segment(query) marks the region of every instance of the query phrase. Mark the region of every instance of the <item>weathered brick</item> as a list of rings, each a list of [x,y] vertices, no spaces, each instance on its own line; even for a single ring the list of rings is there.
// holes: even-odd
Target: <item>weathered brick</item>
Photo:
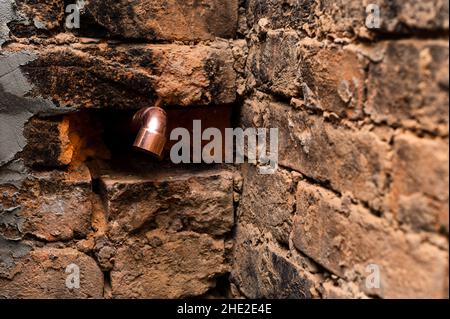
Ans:
[[[224,235],[230,232],[234,223],[234,207],[233,194],[234,176],[232,171],[223,168],[183,169],[169,169],[159,165],[136,174],[111,172],[101,174],[102,191],[104,195],[109,224],[108,237],[110,242],[98,243],[100,257],[106,257],[107,261],[104,265],[111,264],[112,296],[119,298],[182,298],[202,295],[217,284],[215,278],[228,272],[227,247]]]
[[[76,238],[83,238],[88,234],[91,228],[91,181],[89,172],[86,167],[82,167],[70,173],[56,172],[32,172],[20,190],[13,188],[2,188],[3,192],[0,219],[0,233],[8,238],[17,239],[29,234],[46,241],[64,241]]]
[[[403,298],[407,297],[416,298],[424,297],[429,298],[444,298],[446,295],[443,278],[447,277],[448,251],[440,248],[423,240],[420,235],[406,235],[401,231],[392,229],[388,222],[371,214],[363,207],[353,204],[348,200],[338,197],[325,189],[316,187],[301,181],[298,186],[297,203],[297,214],[294,221],[294,231],[293,240],[295,247],[332,272],[345,279],[360,278],[361,289],[372,295],[376,295],[387,298]],[[367,289],[365,285],[365,278],[371,274],[366,272],[366,267],[371,264],[379,265],[381,272],[381,289]]]
[[[34,118],[28,124],[25,130],[24,134],[27,139],[27,145],[22,154],[26,165],[30,166],[45,167],[57,167],[55,168],[66,166],[71,163],[74,152],[73,146],[71,145],[69,137],[69,121],[67,118],[47,119]]]
[[[231,0],[223,1],[217,0],[185,1],[167,0],[162,2],[155,0],[141,0],[130,2],[123,0],[118,1],[104,0],[90,0],[87,4],[86,8],[93,16],[96,21],[114,34],[126,38],[154,40],[210,40],[216,37],[229,38],[235,38],[237,26],[238,0]]]
[[[264,127],[279,128],[279,161],[281,165],[298,171],[305,175],[322,183],[329,183],[334,190],[342,193],[350,192],[358,199],[369,202],[373,208],[380,208],[382,204],[380,200],[384,193],[387,181],[389,145],[381,141],[374,133],[336,126],[319,116],[311,115],[304,111],[297,111],[286,105],[268,101],[267,97],[263,96],[246,102],[242,111],[242,122],[244,127]]]
[[[245,165],[242,167],[243,181],[243,192],[240,201],[238,213],[240,223],[252,223],[263,231],[270,231],[277,240],[285,245],[289,245],[289,236],[292,226],[292,215],[295,209],[295,178],[289,172],[279,169],[276,174],[270,175],[259,175],[257,167],[250,165]]]
[[[282,1],[272,0],[248,0],[246,4],[246,19],[250,29],[262,19],[267,19],[273,29],[289,28],[310,36],[342,38],[342,37],[351,38],[355,36],[372,38],[374,34],[419,34],[432,31],[445,32],[449,26],[449,6],[447,0],[428,0],[424,1],[406,0],[376,0],[341,0],[329,1],[295,0]],[[381,22],[380,28],[367,29],[366,22],[367,15],[366,9],[369,4],[379,5]]]
[[[315,17],[313,13],[316,9],[318,4],[315,0],[290,0],[286,1],[272,0],[249,0],[245,2],[245,15],[248,26],[250,29],[262,19],[268,19],[272,28],[275,29],[282,29],[282,28],[299,30],[315,24]]]
[[[88,256],[73,249],[67,248],[63,249],[45,248],[38,248],[26,254],[20,254],[15,263],[11,268],[9,277],[5,277],[0,272],[0,293],[3,298],[37,299],[86,298],[102,298],[104,281],[103,274],[93,259]],[[72,264],[78,266],[80,271],[80,287],[69,289],[66,285],[66,281],[68,277],[72,272],[66,272],[67,267]],[[0,246],[4,244],[0,242]]]
[[[386,122],[390,125],[401,125],[408,128],[419,129],[428,131],[443,135],[448,134],[449,100],[448,90],[449,86],[448,68],[449,64],[449,49],[447,41],[433,40],[428,41],[414,40],[404,40],[402,41],[390,41],[381,43],[377,49],[383,52],[383,60],[370,66],[367,88],[368,88],[368,99],[365,109],[372,119],[379,123]]]
[[[380,1],[356,0],[337,0],[332,2],[326,1],[321,1],[322,8],[321,8],[316,21],[318,31],[316,34],[322,37],[327,36],[337,38],[351,38],[355,36],[370,37],[369,30],[365,27],[366,17],[366,8],[368,4],[373,3],[379,4]],[[383,16],[384,16],[392,12],[395,16],[395,12],[388,10],[382,10]]]
[[[247,80],[254,82],[257,88],[261,90],[290,97],[294,97],[300,95],[300,89],[298,81],[299,65],[297,46],[299,38],[296,32],[280,30],[281,31],[268,31],[263,40],[255,42],[250,48],[247,65],[248,65],[248,75],[251,77]]]
[[[363,58],[356,53],[338,46],[325,46],[312,40],[303,40],[299,47],[300,64],[299,65],[299,82],[302,89],[303,97],[307,108],[317,109],[329,112],[333,112],[342,117],[357,118],[361,117],[365,98],[365,62]]]
[[[187,230],[214,235],[223,235],[231,230],[234,223],[233,190],[233,173],[225,169],[209,169],[197,171],[191,171],[184,169],[169,170],[161,167],[155,167],[137,175],[123,174],[112,172],[103,175],[101,179],[106,197],[109,218],[114,224],[113,231],[135,232],[152,223],[163,229]]]
[[[83,35],[97,34],[104,36],[111,36],[129,39],[155,41],[172,41],[177,40],[186,41],[211,40],[216,37],[227,38],[234,38],[236,34],[238,15],[238,0],[219,1],[215,0],[189,1],[179,2],[175,0],[168,0],[162,3],[154,0],[143,0],[135,1],[131,4],[126,1],[99,1],[95,0],[85,1],[80,11],[80,27],[73,29],[64,29],[66,6],[77,1],[48,1],[44,3],[39,1],[17,0],[2,4],[2,10],[11,11],[11,16],[5,15],[5,21],[14,36],[22,37],[39,36],[48,37],[49,34],[65,31],[69,31]],[[69,12],[75,13],[69,7]]]
[[[34,53],[34,59],[21,67],[34,88],[33,95],[49,98],[60,106],[73,106],[81,108],[96,108],[135,109],[148,106],[151,101],[161,96],[166,104],[185,106],[192,105],[227,104],[234,102],[236,95],[236,76],[233,66],[233,55],[227,45],[222,43],[214,43],[210,45],[198,45],[194,47],[170,44],[166,45],[126,45],[78,44],[71,47],[47,47],[43,49],[27,46],[19,48]]]
[[[449,224],[449,190],[449,161],[448,154],[449,150],[448,141],[419,138],[412,134],[402,134],[395,137],[394,146],[393,172],[389,206],[396,214],[397,219],[401,222],[410,225],[416,230],[422,230],[435,231],[444,230],[448,232]]]
[[[250,49],[248,63],[250,82],[254,84],[258,90],[290,98],[304,98],[304,106],[311,109],[333,112],[341,116],[346,116],[351,118],[360,117],[362,113],[365,96],[365,82],[364,59],[355,51],[344,49],[339,46],[327,45],[308,38],[300,40],[296,32],[292,31],[276,30],[278,31],[268,31],[264,39],[253,44]]]
[[[307,299],[311,298],[311,294],[310,290],[314,284],[307,276],[304,270],[299,267],[296,263],[288,258],[286,252],[281,251],[271,244],[261,245],[261,233],[251,225],[244,223],[240,223],[237,229],[234,247],[234,261],[232,275],[232,281],[238,286],[240,291],[248,298],[255,299],[281,299],[285,298],[292,299]]]
[[[111,272],[111,278],[112,294],[114,298],[183,298],[203,295],[216,284],[215,278],[228,272],[230,267],[226,265],[225,254],[225,245],[223,240],[214,239],[208,235],[185,231],[174,233],[157,229],[148,232],[142,238],[131,238],[116,250],[114,267]]]

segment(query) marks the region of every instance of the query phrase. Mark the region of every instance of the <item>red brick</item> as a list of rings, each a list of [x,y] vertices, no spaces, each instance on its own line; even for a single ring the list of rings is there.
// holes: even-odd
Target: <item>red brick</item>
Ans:
[[[32,172],[20,190],[14,189],[4,189],[2,203],[4,209],[11,208],[2,219],[0,223],[0,232],[10,238],[21,238],[26,235],[31,235],[42,240],[51,242],[56,241],[66,241],[87,236],[91,229],[91,177],[86,167],[80,167],[79,169],[70,173],[56,172]]]
[[[160,230],[148,231],[143,238],[130,238],[119,248],[114,258],[115,262],[111,275],[112,297],[117,298],[183,298],[203,295],[216,284],[214,278],[227,273],[229,269],[225,260],[225,246],[223,240],[214,239],[208,235],[185,231],[174,233],[169,233]]]
[[[136,109],[148,106],[160,96],[166,104],[184,106],[197,105],[228,104],[234,102],[236,97],[236,76],[233,66],[233,56],[226,43],[213,43],[209,45],[192,46],[171,44],[163,45],[117,45],[95,44],[78,44],[71,47],[53,47],[49,46],[44,49],[30,46],[18,46],[17,50],[26,50],[35,53],[36,58],[21,67],[34,87],[37,95],[50,99],[62,106],[74,106],[80,108]]]
[[[137,0],[131,4],[124,0],[91,0],[87,5],[87,9],[93,16],[95,21],[107,29],[113,34],[125,38],[156,40],[180,40],[184,41],[195,40],[211,40],[215,37],[234,38],[237,26],[238,0],[232,0],[222,1],[218,0],[184,1],[168,0],[163,2],[152,0]]]
[[[416,230],[438,231],[443,230],[448,233],[449,224],[449,177],[449,161],[448,154],[449,150],[448,141],[436,139],[419,138],[410,133],[397,135],[394,140],[394,151],[392,184],[389,199],[390,206],[394,211],[398,220],[403,223],[410,225]]]
[[[356,198],[369,203],[373,208],[381,208],[389,166],[388,156],[389,152],[389,145],[381,141],[374,133],[336,126],[331,122],[320,116],[311,115],[307,112],[295,110],[289,106],[268,100],[265,95],[246,101],[242,111],[243,127],[264,127],[279,128],[279,161],[281,165],[295,170],[321,183],[329,184],[335,190],[342,193],[350,193]]]
[[[295,247],[332,272],[345,280],[357,280],[362,289],[368,293],[387,298],[445,298],[446,294],[443,279],[447,277],[448,255],[448,247],[444,250],[422,239],[420,235],[414,234],[406,235],[401,231],[392,229],[388,222],[371,214],[368,210],[349,201],[339,197],[328,191],[301,181],[298,186],[297,201],[297,212],[294,223],[293,240]],[[381,275],[381,289],[366,289],[365,280],[368,275],[365,268],[371,264],[375,264],[380,267]]]
[[[69,299],[78,298],[82,299],[91,298],[102,298],[104,281],[103,274],[93,259],[86,255],[70,248],[61,249],[47,248],[39,248],[22,257],[17,263],[15,267],[12,271],[12,275],[9,279],[0,277],[0,289],[2,296],[8,298],[31,299]],[[75,288],[69,289],[66,285],[66,279],[71,273],[66,273],[66,267],[72,264],[78,265],[80,272],[80,288]]]
[[[217,236],[222,235],[230,231],[234,223],[233,190],[233,173],[225,169],[207,169],[196,172],[183,169],[169,170],[160,166],[142,171],[138,174],[123,174],[109,171],[102,174],[101,179],[105,194],[109,217],[114,225],[112,231],[136,232],[146,226],[153,221],[159,228],[168,229],[179,227],[201,233],[205,233]]]
[[[368,81],[368,99],[365,110],[375,122],[393,125],[400,125],[407,128],[423,130],[437,134],[444,135],[448,134],[449,100],[448,90],[449,84],[448,72],[449,50],[447,41],[435,40],[426,41],[414,40],[405,40],[403,41],[391,41],[382,43],[375,49],[384,53],[382,61],[370,66]]]

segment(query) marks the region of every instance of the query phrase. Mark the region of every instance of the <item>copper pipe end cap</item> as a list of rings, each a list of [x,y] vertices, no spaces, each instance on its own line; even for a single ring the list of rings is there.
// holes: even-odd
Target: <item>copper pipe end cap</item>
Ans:
[[[142,128],[139,133],[135,141],[134,146],[137,149],[154,155],[159,158],[161,158],[164,150],[165,145],[167,141],[165,136],[158,133],[152,132],[145,128]]]
[[[167,141],[166,135],[167,127],[167,116],[166,112],[162,109],[158,107],[153,107],[145,110],[144,120],[141,119],[141,127],[139,131],[138,135],[135,141],[134,145],[137,149],[154,155],[161,159],[164,149],[165,145]]]

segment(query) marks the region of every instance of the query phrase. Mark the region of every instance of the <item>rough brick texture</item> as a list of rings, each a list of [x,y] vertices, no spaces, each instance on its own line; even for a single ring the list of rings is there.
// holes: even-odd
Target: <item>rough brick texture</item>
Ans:
[[[60,106],[83,108],[95,108],[134,109],[146,106],[158,96],[164,99],[165,103],[185,106],[233,103],[235,99],[235,75],[231,51],[226,43],[219,43],[206,46],[202,45],[193,47],[182,45],[114,45],[94,44],[79,44],[68,47],[46,47],[43,51],[41,48],[25,46],[19,49],[34,53],[34,59],[21,67],[27,78],[35,87],[32,94],[50,99]]]
[[[295,259],[287,257],[285,252],[274,245],[260,245],[258,242],[261,235],[257,230],[243,223],[237,229],[235,245],[235,254],[239,254],[242,258],[236,259],[233,270],[233,277],[241,292],[246,296],[250,298],[276,298],[303,299],[312,298],[311,290],[314,285],[312,280],[305,275],[305,271],[297,265]]]
[[[449,23],[449,3],[444,0],[427,0],[418,2],[414,0],[379,0],[375,1],[369,0],[343,0],[329,1],[307,0],[290,0],[286,1],[270,0],[248,0],[245,6],[245,17],[248,29],[253,27],[264,18],[272,25],[272,29],[293,29],[305,35],[312,37],[320,37],[329,36],[343,38],[351,38],[355,36],[366,38],[370,38],[376,34],[410,34],[426,32],[448,31]],[[380,8],[381,25],[379,29],[369,30],[366,26],[366,7],[370,4],[377,4]]]
[[[172,172],[159,172],[152,170],[142,176],[116,176],[109,174],[101,177],[102,183],[105,189],[108,213],[109,218],[123,230],[129,232],[135,232],[153,220],[161,227],[170,228],[173,223],[178,224],[182,229],[215,235],[223,235],[229,231],[233,224],[233,176],[232,172],[213,170],[194,174],[184,171],[173,171],[176,175],[172,177]],[[137,214],[137,212],[146,212],[143,214]]]
[[[240,114],[240,123],[243,128],[279,128],[279,172],[270,176],[257,175],[257,168],[243,166],[243,188],[239,204],[233,268],[231,279],[239,295],[251,298],[363,298],[372,297],[391,298],[448,298],[448,162],[448,1],[272,1],[250,0],[242,3],[239,32],[247,37],[248,53],[244,72],[246,94]],[[379,4],[381,17],[380,29],[371,29],[366,26],[366,6],[370,3]],[[379,268],[380,288],[370,286],[373,265]]]
[[[130,240],[117,250],[115,257],[115,266],[111,273],[112,295],[117,298],[182,298],[202,295],[215,285],[215,277],[228,272],[230,268],[226,266],[224,255],[225,249],[223,240],[216,240],[208,235],[189,232],[180,232],[173,234],[168,234],[155,231],[147,233],[143,240]]]
[[[448,209],[449,211],[448,203],[449,199],[448,188],[449,181],[448,162],[448,141],[444,141],[420,138],[411,134],[402,134],[395,137],[395,152],[393,163],[395,170],[392,177],[391,197],[390,206],[396,213],[397,218],[403,223],[410,224],[416,229],[424,229],[430,231],[443,231],[448,233]]]
[[[364,274],[366,265],[375,264],[380,266],[383,274],[382,278],[380,296],[390,298],[400,298],[405,297],[438,298],[446,294],[443,280],[445,276],[448,253],[428,243],[421,243],[420,235],[412,234],[406,238],[401,231],[391,229],[389,223],[371,214],[367,209],[353,204],[347,198],[341,199],[330,192],[301,181],[298,185],[297,202],[297,212],[294,223],[293,242],[297,248],[334,273],[346,279],[351,279],[357,272]],[[415,278],[410,282],[408,278]]]
[[[18,260],[11,265],[10,274],[10,278],[4,278],[0,275],[0,289],[2,297],[8,298],[43,299],[101,298],[103,295],[103,275],[95,261],[90,257],[76,250],[68,248],[64,249],[42,248],[33,251],[24,256],[20,256]],[[67,288],[66,281],[67,275],[66,271],[67,267],[72,264],[77,265],[80,271],[80,289]],[[0,241],[4,245],[5,243]]]
[[[224,236],[231,231],[234,223],[233,192],[233,172],[222,169],[214,169],[194,174],[189,171],[178,171],[160,172],[154,170],[140,176],[124,176],[108,174],[101,177],[109,226],[107,234],[116,253],[110,257],[114,260],[111,274],[112,296],[119,298],[180,298],[204,294],[216,284],[214,278],[227,273],[230,267],[226,261],[227,245]]]
[[[30,235],[45,241],[66,241],[75,238],[84,238],[91,230],[91,178],[86,167],[78,170],[67,174],[59,172],[33,172],[23,186],[23,191],[19,192],[15,188],[0,186],[2,193],[2,200],[0,220],[0,234],[11,239],[19,239],[25,236]]]
[[[280,131],[279,160],[281,165],[291,168],[320,182],[329,185],[335,190],[341,193],[350,192],[356,197],[364,201],[371,203],[374,207],[380,205],[380,200],[387,182],[388,156],[388,145],[380,139],[372,132],[337,126],[320,116],[311,115],[307,112],[302,110],[294,110],[288,105],[267,100],[265,95],[261,95],[253,100],[248,100],[243,107],[243,123],[248,123],[248,127],[278,127]]]
[[[425,130],[437,134],[444,135],[448,134],[449,102],[448,90],[449,86],[448,68],[449,58],[449,52],[448,41],[443,40],[427,41],[407,40],[405,41],[391,41],[380,44],[376,49],[383,57],[382,61],[370,67],[367,83],[368,99],[366,106],[366,111],[376,123],[385,122],[391,125],[400,125],[408,128]]]
[[[80,11],[80,28],[71,28],[66,23],[66,6],[76,1],[0,0],[0,298],[338,298],[448,298],[449,166],[449,90],[448,0],[226,0],[135,0],[86,0]],[[182,126],[192,133],[192,119],[202,119],[202,128],[217,127],[222,133],[228,127],[279,128],[279,168],[273,175],[260,175],[258,165],[173,165],[166,156],[161,162],[132,148],[136,134],[129,125],[135,110],[153,105],[159,98],[168,112],[170,130]],[[378,4],[380,11],[379,29],[367,26],[367,5]],[[67,267],[73,264],[80,269],[80,288],[67,286]],[[166,144],[167,151],[175,141]]]
[[[96,21],[114,34],[126,38],[154,40],[209,40],[215,37],[233,38],[236,32],[238,9],[238,0],[221,1],[217,0],[204,0],[198,1],[190,0],[181,2],[176,0],[161,1],[151,0],[139,0],[132,3],[124,0],[112,1],[90,0],[87,5],[87,9],[93,16]]]

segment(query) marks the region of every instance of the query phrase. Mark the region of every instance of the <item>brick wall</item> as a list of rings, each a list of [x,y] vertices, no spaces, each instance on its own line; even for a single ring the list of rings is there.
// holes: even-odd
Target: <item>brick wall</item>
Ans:
[[[237,1],[157,1],[87,1],[81,13],[80,28],[67,29],[64,10],[70,1],[34,2],[18,0],[1,2],[0,101],[1,144],[0,211],[0,298],[174,298],[216,295],[227,287],[227,277],[231,269],[231,234],[234,223],[234,193],[236,169],[227,165],[175,167],[167,161],[160,163],[132,149],[134,134],[128,129],[131,117],[139,108],[151,106],[159,97],[163,99],[171,119],[179,118],[181,125],[198,118],[213,126],[230,127],[230,115],[236,100],[236,71],[232,38],[236,37],[238,6]],[[80,273],[80,288],[67,288],[66,281],[71,272],[70,264],[78,266]]]
[[[0,298],[175,298],[190,297],[283,298],[448,297],[448,1],[323,1],[317,0],[133,1],[88,0],[81,12],[80,28],[67,29],[64,10],[72,1],[16,1],[0,3]],[[195,116],[211,126],[280,128],[279,169],[274,175],[260,175],[255,165],[172,165],[168,159],[160,163],[132,150],[133,134],[126,128],[134,112],[155,102],[162,97],[172,119],[183,124]],[[378,30],[365,28],[365,7],[372,2],[379,4],[383,20]],[[369,289],[366,285],[369,264],[380,268],[381,289]],[[80,288],[68,288],[66,282],[72,263],[80,269]]]
[[[245,70],[246,94],[241,111],[242,127],[280,127],[280,171],[272,176],[259,176],[253,167],[245,165],[243,169],[243,191],[239,207],[232,280],[241,294],[247,297],[341,298],[370,297],[392,298],[411,297],[448,297],[448,261],[448,1],[271,1],[249,0],[241,3],[240,30],[247,40],[248,56]],[[367,29],[366,24],[366,6],[371,2],[379,5],[382,22],[379,29]],[[365,284],[372,274],[373,264],[379,268],[381,287],[377,290]]]

